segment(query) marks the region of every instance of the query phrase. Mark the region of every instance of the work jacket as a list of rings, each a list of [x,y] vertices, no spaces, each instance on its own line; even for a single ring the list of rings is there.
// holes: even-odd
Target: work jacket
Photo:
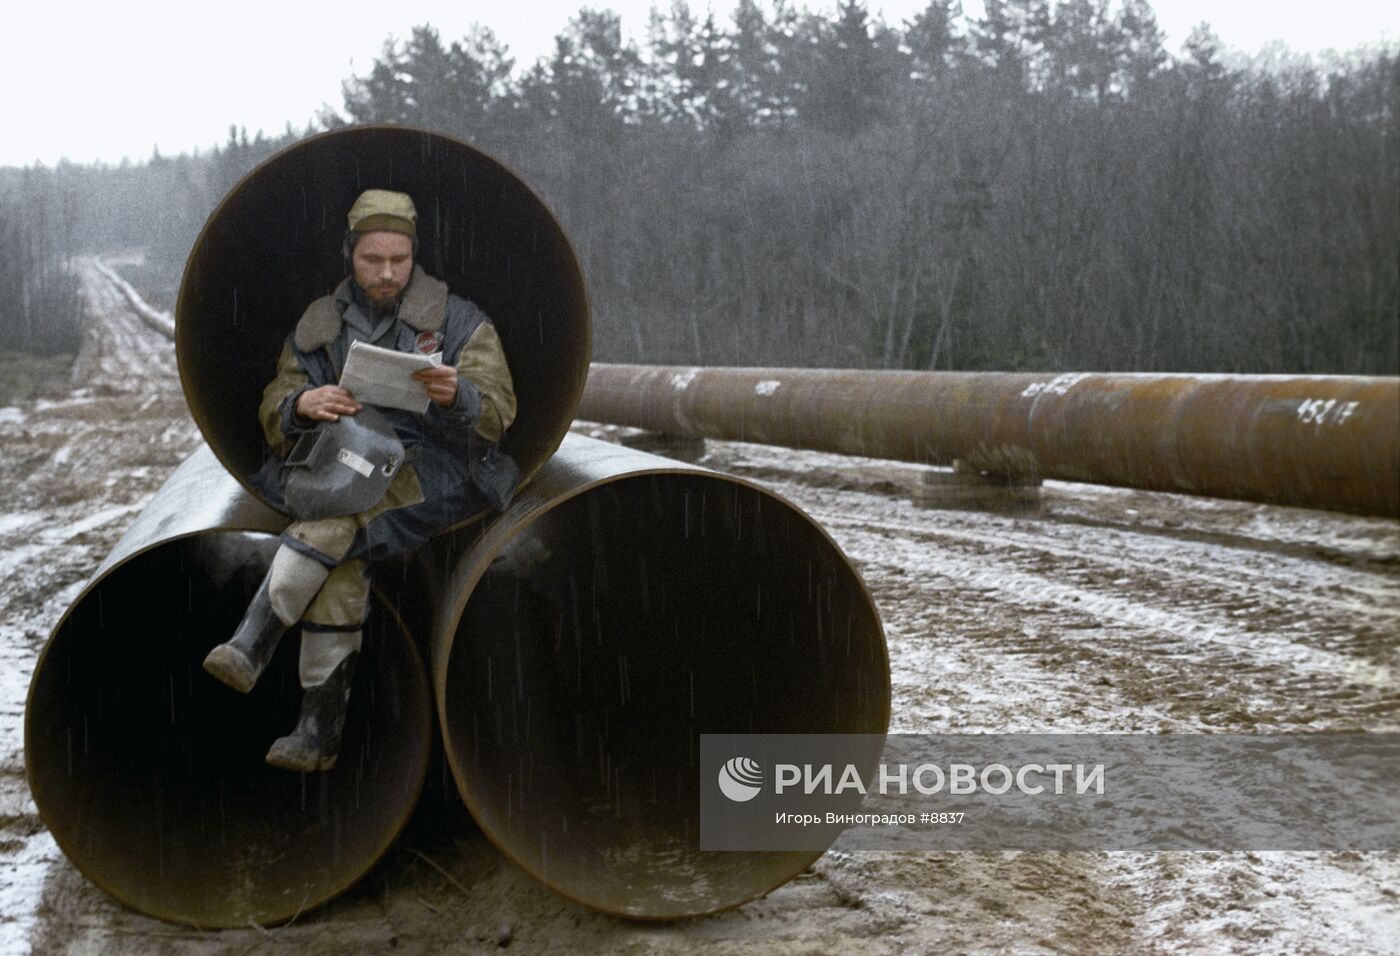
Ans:
[[[498,510],[505,507],[519,482],[519,469],[498,445],[516,415],[516,401],[509,369],[496,328],[476,305],[449,292],[446,284],[416,265],[398,308],[392,347],[404,352],[443,353],[443,364],[456,365],[459,389],[453,406],[445,408],[431,402],[423,414],[397,409],[381,409],[399,437],[427,495],[464,474],[486,502]],[[315,300],[306,310],[280,352],[276,377],[265,387],[259,413],[269,455],[257,482],[279,506],[287,470],[281,463],[300,435],[314,428],[317,423],[295,414],[296,399],[306,390],[338,382],[346,356],[348,336],[343,336],[344,314],[354,301],[352,279],[346,278],[331,295]]]

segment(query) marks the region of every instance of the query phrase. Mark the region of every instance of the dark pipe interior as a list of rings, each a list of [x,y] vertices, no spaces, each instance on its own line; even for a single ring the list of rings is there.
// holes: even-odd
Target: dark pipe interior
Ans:
[[[355,681],[342,752],[333,771],[305,776],[269,767],[262,760],[272,740],[293,728],[301,699],[296,673],[298,633],[290,631],[257,688],[247,697],[225,687],[201,670],[203,655],[233,632],[269,562],[277,538],[268,535],[210,533],[162,544],[114,568],[69,611],[35,669],[26,716],[26,758],[34,800],[59,845],[80,870],[115,897],[143,913],[207,928],[283,921],[338,894],[365,873],[388,848],[413,810],[423,781],[431,743],[430,697],[422,662],[398,622],[374,602]]]
[[[405,127],[346,127],[302,141],[268,159],[234,187],[207,221],[188,258],[177,305],[177,356],[187,400],[207,442],[227,469],[242,481],[261,464],[263,441],[256,413],[263,388],[273,376],[280,347],[309,303],[330,292],[348,272],[341,250],[348,209],[363,188],[391,188],[412,194],[419,212],[420,263],[457,293],[477,303],[493,320],[501,336],[520,405],[517,420],[507,434],[506,447],[528,476],[554,451],[570,423],[586,377],[591,346],[588,305],[581,270],[568,241],[549,209],[513,172],[471,146],[442,135]]]
[[[698,851],[699,735],[703,733],[885,733],[889,715],[889,674],[883,636],[870,599],[844,557],[810,520],[769,494],[716,476],[668,474],[624,478],[596,487],[554,507],[516,536],[491,565],[467,602],[447,664],[446,735],[462,794],[486,834],[529,872],[563,894],[608,912],[657,920],[719,910],[763,894],[801,871],[817,854]]]

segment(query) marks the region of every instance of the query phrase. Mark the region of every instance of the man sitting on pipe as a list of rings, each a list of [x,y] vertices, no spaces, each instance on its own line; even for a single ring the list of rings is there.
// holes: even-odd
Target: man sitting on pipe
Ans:
[[[352,394],[337,383],[353,343],[361,342],[402,352],[441,353],[443,364],[411,373],[427,393],[426,412],[380,409],[411,463],[397,468],[378,502],[348,515],[333,501],[319,501],[314,520],[290,506],[295,522],[287,528],[267,574],[232,639],[214,648],[204,661],[205,670],[239,692],[250,692],[286,629],[301,621],[300,681],[305,693],[295,730],[274,742],[265,759],[275,766],[301,771],[330,770],[337,757],[369,596],[369,567],[376,561],[404,551],[489,506],[503,508],[513,492],[520,472],[497,445],[517,412],[512,380],[497,332],[481,310],[417,267],[416,208],[406,193],[371,189],[360,195],[349,211],[344,251],[354,271],[333,293],[310,304],[282,348],[276,376],[265,389],[259,411],[269,455],[254,481],[274,503],[286,505],[291,470],[285,459],[298,440],[313,430],[365,410]],[[378,415],[367,411],[355,425]]]

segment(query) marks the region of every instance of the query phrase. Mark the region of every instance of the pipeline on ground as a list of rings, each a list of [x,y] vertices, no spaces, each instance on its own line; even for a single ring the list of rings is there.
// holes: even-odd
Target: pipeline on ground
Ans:
[[[890,718],[890,669],[878,611],[857,572],[822,527],[780,496],[741,479],[571,434],[538,476],[493,524],[467,539],[439,538],[419,555],[422,563],[448,569],[432,630],[432,677],[444,748],[459,791],[483,831],[506,856],[561,894],[605,912],[633,918],[670,919],[715,912],[763,895],[799,873],[821,853],[699,851],[699,788],[715,780],[699,766],[699,735],[731,732],[885,734]]]
[[[167,920],[207,928],[282,923],[353,886],[391,846],[415,807],[429,763],[432,720],[429,685],[422,657],[381,591],[373,597],[340,760],[331,772],[303,776],[269,767],[263,760],[269,743],[295,722],[301,696],[292,635],[250,696],[241,695],[205,675],[200,662],[211,647],[231,635],[267,568],[286,519],[247,495],[204,447],[173,473],[56,625],[34,669],[25,712],[25,761],[31,792],[42,820],[66,856],[95,884],[136,910]]]
[[[699,734],[733,732],[884,733],[890,714],[889,666],[878,611],[855,570],[819,525],[783,499],[750,482],[573,435],[498,519],[443,536],[379,576],[341,759],[330,773],[302,776],[265,766],[266,744],[294,721],[300,693],[290,637],[251,696],[240,696],[202,673],[202,656],[231,633],[264,572],[285,519],[246,494],[204,447],[173,474],[56,627],[36,666],[26,710],[26,762],[36,806],[59,845],[83,874],[120,901],[152,916],[206,928],[283,922],[336,896],[368,873],[410,819],[430,760],[430,692],[457,790],[489,840],[546,886],[589,907],[632,918],[670,919],[724,910],[764,894],[798,874],[821,853],[703,852],[698,849]],[[431,684],[418,647],[393,609],[401,607],[431,633]]]
[[[889,722],[889,665],[877,611],[857,573],[825,532],[793,505],[749,482],[566,434],[588,370],[589,312],[580,267],[555,218],[516,176],[476,149],[438,134],[404,127],[348,127],[305,140],[272,157],[243,179],[212,214],[188,259],[175,315],[181,386],[207,444],[156,495],[55,628],[36,666],[26,711],[26,759],[32,792],[44,821],[77,868],[123,903],[154,916],[202,927],[279,923],[330,899],[366,874],[409,820],[430,761],[433,700],[449,766],[462,798],[488,838],[544,884],[591,907],[632,918],[665,919],[719,911],[763,894],[802,871],[819,853],[704,853],[698,850],[699,734],[733,731],[882,733]],[[344,210],[369,185],[415,194],[425,268],[475,300],[498,325],[521,404],[505,445],[530,479],[504,514],[462,525],[379,572],[340,760],[327,774],[293,775],[264,765],[266,744],[293,722],[300,695],[290,637],[249,698],[203,675],[202,657],[235,630],[288,518],[268,508],[245,480],[263,460],[256,406],[283,340],[308,302],[340,281]],[[421,653],[431,646],[431,683]]]
[[[636,366],[593,364],[577,415],[580,419],[635,427],[679,436],[744,441],[935,465],[958,463],[1006,479],[1047,478],[1400,518],[1400,379],[1339,376],[1084,373],[1064,374]]]

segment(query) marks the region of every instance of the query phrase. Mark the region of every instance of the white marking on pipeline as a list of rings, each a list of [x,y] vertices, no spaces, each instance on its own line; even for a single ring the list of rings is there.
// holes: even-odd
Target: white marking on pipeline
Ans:
[[[769,396],[775,393],[782,383],[778,380],[766,380],[756,383],[754,389],[754,393],[759,396]]]
[[[1025,390],[1021,393],[1021,397],[1032,397],[1044,393],[1064,395],[1076,384],[1088,377],[1093,373],[1068,373],[1059,375],[1047,382],[1038,382],[1028,385]]]
[[[672,375],[670,382],[671,386],[674,391],[684,391],[699,373],[699,369],[689,369],[689,370]]]
[[[1340,403],[1335,399],[1306,399],[1299,403],[1298,414],[1299,422],[1303,424],[1314,424],[1320,427],[1328,424],[1340,426],[1356,411],[1360,403],[1356,401]]]
[[[370,477],[373,472],[373,466],[368,460],[348,449],[343,448],[338,451],[337,457],[338,461],[359,473],[364,477]]]

